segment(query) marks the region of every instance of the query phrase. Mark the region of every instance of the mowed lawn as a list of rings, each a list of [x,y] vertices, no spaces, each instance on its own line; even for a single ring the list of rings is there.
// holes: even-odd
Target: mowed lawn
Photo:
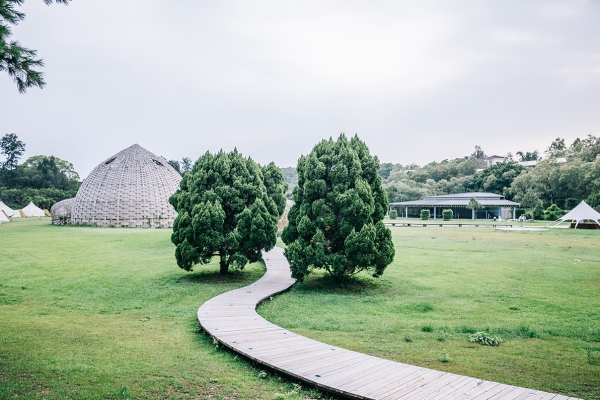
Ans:
[[[0,399],[124,399],[128,398],[177,399],[199,398],[226,399],[272,399],[280,394],[287,399],[303,399],[317,395],[260,370],[216,347],[208,336],[198,332],[196,310],[203,302],[221,293],[254,282],[265,272],[262,264],[251,265],[241,273],[224,278],[218,275],[218,264],[196,268],[198,272],[188,273],[176,266],[169,230],[161,229],[153,230],[51,226],[48,218],[11,221],[0,226]]]
[[[491,228],[426,227],[422,228],[394,227],[392,231],[396,250],[395,261],[378,280],[365,275],[341,287],[321,274],[313,275],[303,284],[297,284],[291,290],[260,306],[259,313],[269,320],[300,334],[335,345],[389,359],[450,372],[589,399],[600,399],[600,231],[560,229],[537,232],[497,231]],[[484,330],[502,339],[500,347],[490,347],[468,342],[469,334]]]

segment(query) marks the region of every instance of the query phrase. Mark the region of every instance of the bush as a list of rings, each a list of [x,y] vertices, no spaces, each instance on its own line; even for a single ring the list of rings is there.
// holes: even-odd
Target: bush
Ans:
[[[450,209],[446,209],[442,211],[443,220],[451,220],[453,217],[453,211]]]
[[[489,333],[485,332],[478,332],[474,334],[469,336],[469,341],[475,343],[480,343],[481,345],[492,346],[497,346],[501,343],[501,339],[497,337],[491,336]]]
[[[429,220],[430,216],[430,211],[428,210],[421,210],[420,217],[423,220]]]
[[[542,207],[538,205],[538,206],[535,207],[533,211],[533,217],[535,220],[539,220],[544,219],[544,211]]]
[[[396,219],[398,214],[397,211],[398,210],[391,210],[389,213],[389,218],[392,219]]]
[[[529,209],[525,208],[516,208],[515,213],[515,217],[518,218],[523,215],[527,215],[529,213]]]
[[[547,208],[544,212],[544,219],[547,220],[551,221],[555,221],[563,215],[564,215],[564,213],[556,204],[552,204],[551,206]]]
[[[591,207],[596,209],[600,208],[600,192],[595,192],[597,193],[590,194],[586,200],[586,203],[591,206]]]

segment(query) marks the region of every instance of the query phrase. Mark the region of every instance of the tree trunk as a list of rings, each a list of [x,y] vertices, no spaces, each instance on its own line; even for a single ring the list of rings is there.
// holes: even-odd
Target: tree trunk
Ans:
[[[226,275],[228,272],[229,265],[226,261],[226,255],[224,251],[221,251],[220,254],[220,274],[222,275]]]
[[[222,275],[226,275],[228,273],[228,269],[229,265],[226,263],[222,261],[220,263],[220,274]]]

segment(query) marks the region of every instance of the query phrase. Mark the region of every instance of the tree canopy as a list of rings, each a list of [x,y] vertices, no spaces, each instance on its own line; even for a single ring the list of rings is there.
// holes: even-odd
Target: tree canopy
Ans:
[[[57,157],[40,155],[30,157],[23,164],[17,164],[25,149],[25,143],[19,140],[16,134],[6,134],[0,141],[1,152],[7,160],[0,165],[0,197],[5,203],[14,208],[19,208],[32,201],[41,208],[50,209],[52,205],[58,201],[75,196],[80,186],[80,178],[71,163]]]
[[[17,167],[18,161],[21,157],[25,151],[25,143],[19,140],[17,135],[13,133],[10,133],[3,136],[0,140],[0,153],[5,157],[5,161],[0,164],[0,169],[5,170],[3,171],[13,170]]]
[[[16,84],[20,93],[25,93],[28,88],[36,86],[40,88],[44,87],[45,83],[42,72],[37,71],[35,68],[44,66],[43,59],[36,59],[37,51],[23,47],[19,42],[10,40],[12,33],[9,25],[16,25],[25,18],[25,14],[14,8],[23,4],[25,0],[0,0],[0,71],[6,71]],[[55,0],[57,3],[68,4],[71,0]],[[47,5],[52,4],[54,0],[43,0]]]
[[[275,245],[278,214],[277,206],[268,193],[264,183],[261,167],[250,158],[245,158],[235,150],[230,153],[220,152],[216,154],[206,153],[198,159],[190,172],[184,175],[179,189],[169,200],[179,214],[174,223],[171,239],[176,246],[175,257],[180,268],[191,271],[195,264],[208,264],[214,256],[219,256],[221,274],[228,273],[230,266],[242,268],[249,262],[254,262],[262,259],[261,249],[269,250]]]
[[[298,183],[293,192],[295,202],[288,214],[289,224],[282,233],[282,239],[288,246],[284,253],[291,265],[292,275],[300,281],[314,269],[324,269],[335,278],[342,279],[366,270],[378,277],[392,261],[395,253],[389,229],[385,227],[382,221],[388,206],[387,197],[381,185],[381,178],[378,174],[379,164],[377,157],[371,156],[366,145],[356,135],[349,141],[343,133],[337,140],[324,140],[315,146],[309,155],[300,157],[297,167]]]
[[[272,162],[269,164],[262,167],[263,179],[268,195],[273,201],[277,207],[278,216],[281,216],[285,210],[286,202],[285,194],[287,190],[288,186],[284,181],[284,176],[280,168],[279,168]]]

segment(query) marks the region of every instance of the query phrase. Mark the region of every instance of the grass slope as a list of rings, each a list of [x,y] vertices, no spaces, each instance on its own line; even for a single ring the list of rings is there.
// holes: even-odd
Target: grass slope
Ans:
[[[0,225],[0,398],[47,399],[202,398],[227,399],[273,399],[277,393],[285,394],[286,399],[306,398],[310,393],[253,368],[250,364],[216,348],[207,335],[198,333],[196,310],[205,301],[218,294],[254,282],[265,272],[261,264],[250,265],[241,273],[224,278],[218,275],[218,265],[199,267],[195,273],[187,273],[178,268],[173,257],[174,248],[170,242],[170,230],[113,229],[51,226],[48,219],[26,219]]]
[[[361,352],[394,360],[495,381],[590,399],[600,399],[600,236],[600,232],[561,229],[538,232],[497,231],[490,228],[392,228],[396,252],[395,260],[380,280],[364,275],[340,287],[322,274],[313,275],[307,281],[259,308],[260,314],[274,323],[311,338]],[[504,340],[499,347],[490,347],[468,342],[469,334],[485,330]]]

